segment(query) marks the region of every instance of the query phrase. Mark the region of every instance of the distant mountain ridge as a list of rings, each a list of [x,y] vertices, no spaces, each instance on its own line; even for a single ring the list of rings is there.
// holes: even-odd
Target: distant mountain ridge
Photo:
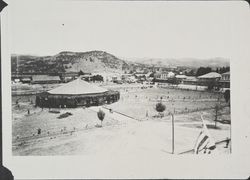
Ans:
[[[128,72],[132,70],[155,66],[162,67],[175,67],[179,66],[183,67],[196,68],[203,66],[204,67],[218,67],[229,66],[229,60],[222,58],[214,58],[202,60],[198,59],[191,58],[179,59],[172,59],[168,58],[164,59],[158,58],[147,58],[133,59],[119,58],[111,54],[104,51],[96,51],[79,52],[63,51],[53,56],[43,56],[25,55],[21,55],[13,54],[11,57],[11,67],[12,73],[54,73],[75,72],[79,72],[80,70],[84,72],[96,73],[101,72],[106,72],[119,73]]]
[[[138,62],[144,64],[149,64],[159,66],[171,67],[175,67],[179,66],[192,68],[207,67],[215,68],[216,67],[230,66],[230,62],[229,59],[219,57],[215,57],[215,58],[204,59],[190,58],[182,58],[178,59],[174,58],[138,58],[140,59],[133,58],[129,60],[133,62]]]

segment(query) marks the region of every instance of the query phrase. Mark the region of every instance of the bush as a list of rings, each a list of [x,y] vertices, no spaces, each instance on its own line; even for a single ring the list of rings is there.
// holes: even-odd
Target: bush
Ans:
[[[60,111],[52,110],[50,110],[49,113],[53,113],[58,114],[60,113]]]
[[[97,113],[97,115],[99,119],[101,121],[101,125],[102,127],[102,123],[104,119],[105,115],[105,113],[100,109]]]
[[[62,114],[58,117],[56,118],[60,119],[65,118],[72,115],[73,114],[69,112],[65,112],[67,113]]]

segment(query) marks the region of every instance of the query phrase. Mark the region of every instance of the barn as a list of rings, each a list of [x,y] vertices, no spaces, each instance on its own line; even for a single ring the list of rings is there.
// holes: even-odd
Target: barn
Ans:
[[[79,78],[75,80],[63,85],[49,91],[40,93],[36,95],[36,106],[42,107],[53,108],[74,108],[80,106],[85,106],[85,107],[102,105],[105,104],[109,104],[118,101],[120,97],[120,93],[117,91],[108,90],[104,88],[91,84]]]

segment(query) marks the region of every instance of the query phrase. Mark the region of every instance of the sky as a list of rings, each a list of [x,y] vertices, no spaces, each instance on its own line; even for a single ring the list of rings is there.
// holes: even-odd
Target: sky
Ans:
[[[144,1],[81,1],[77,0],[71,1],[62,0],[52,1],[27,1],[17,0],[9,3],[10,12],[9,15],[10,41],[11,53],[20,54],[45,55],[54,55],[62,51],[70,51],[81,52],[95,50],[103,50],[119,57],[136,58],[179,58],[190,57],[194,58],[229,57],[232,46],[232,35],[233,27],[232,16],[234,16],[234,10],[231,3],[223,2],[206,2],[202,1],[194,2],[176,2],[172,1],[168,2],[160,1],[154,2]]]

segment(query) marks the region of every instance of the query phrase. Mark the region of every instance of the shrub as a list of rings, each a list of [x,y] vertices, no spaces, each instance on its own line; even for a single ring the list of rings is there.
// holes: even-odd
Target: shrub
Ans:
[[[226,90],[224,93],[224,97],[226,102],[228,103],[230,100],[230,90]]]
[[[101,125],[102,127],[102,123],[104,119],[105,115],[105,113],[100,109],[97,113],[97,115],[99,119],[101,121]]]

